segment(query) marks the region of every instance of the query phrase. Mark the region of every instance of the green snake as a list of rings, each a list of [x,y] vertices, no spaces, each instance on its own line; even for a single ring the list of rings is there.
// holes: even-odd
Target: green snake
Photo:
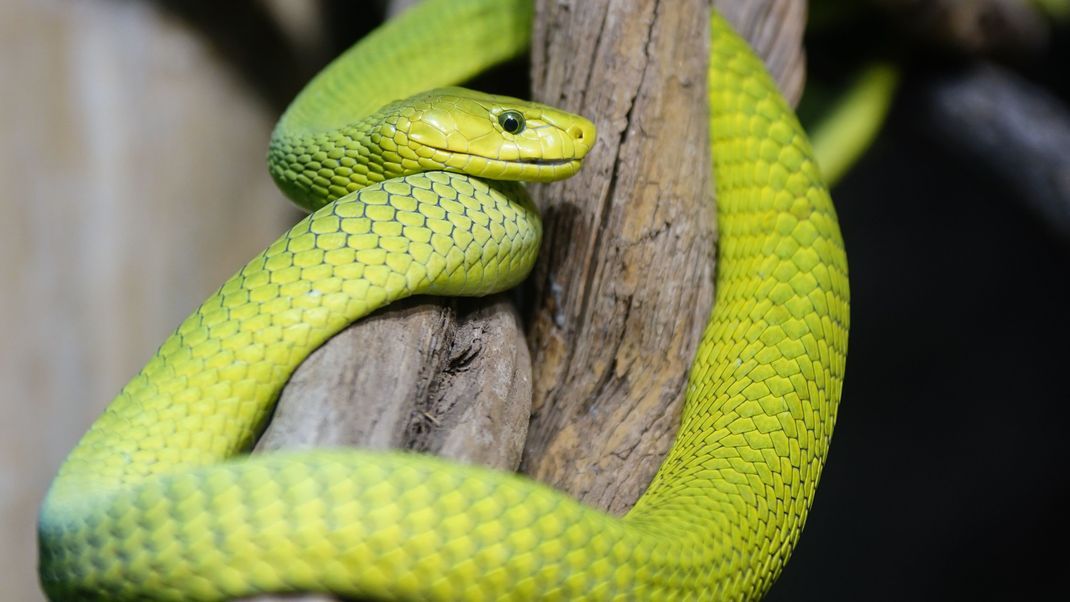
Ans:
[[[754,599],[768,591],[799,537],[826,455],[842,387],[848,328],[847,262],[834,210],[802,129],[754,54],[721,17],[713,15],[709,91],[719,227],[716,303],[691,370],[682,419],[674,445],[645,493],[625,517],[613,517],[523,477],[409,454],[333,449],[246,456],[288,377],[305,356],[344,326],[397,299],[413,294],[482,295],[512,287],[529,273],[541,238],[536,210],[512,180],[554,180],[572,175],[595,140],[595,126],[583,118],[533,103],[446,87],[521,51],[529,43],[532,8],[523,0],[429,0],[365,38],[315,78],[280,119],[269,152],[270,171],[286,193],[314,211],[241,269],[184,321],[83,437],[61,468],[40,510],[40,578],[50,599],[220,600],[268,592],[326,592],[367,599],[628,599],[641,600]]]

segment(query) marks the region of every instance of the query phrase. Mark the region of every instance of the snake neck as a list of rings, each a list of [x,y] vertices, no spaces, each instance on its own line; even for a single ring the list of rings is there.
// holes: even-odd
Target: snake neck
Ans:
[[[404,169],[393,140],[397,133],[393,120],[384,120],[384,115],[394,115],[385,108],[337,129],[319,129],[308,127],[295,130],[282,120],[273,133],[268,152],[269,173],[286,196],[303,208],[313,211],[336,199],[375,183],[413,173]]]
[[[373,153],[375,130],[371,125],[383,106],[426,90],[456,84],[526,51],[530,40],[533,8],[531,0],[425,0],[420,10],[408,10],[370,34],[330,63],[301,91],[283,115],[273,133],[268,158],[269,171],[281,189],[293,202],[307,210],[314,210],[357,189],[407,173],[393,169],[397,159]],[[449,32],[450,44],[442,46],[443,32]]]

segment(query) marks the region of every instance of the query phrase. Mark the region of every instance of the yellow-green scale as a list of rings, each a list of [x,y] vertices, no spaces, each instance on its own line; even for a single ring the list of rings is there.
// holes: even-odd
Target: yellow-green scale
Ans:
[[[648,490],[624,520],[585,507],[564,495],[519,477],[413,455],[324,450],[228,459],[249,444],[288,374],[304,355],[347,322],[408,293],[481,294],[509,287],[525,275],[536,255],[540,228],[529,202],[506,198],[510,188],[440,171],[377,183],[318,210],[260,255],[198,309],[112,404],[68,459],[43,506],[39,528],[42,580],[51,598],[215,600],[274,591],[329,591],[344,595],[408,599],[751,599],[768,589],[799,535],[827,449],[842,384],[848,320],[846,263],[833,209],[798,125],[753,54],[719,17],[714,17],[710,83],[712,136],[720,225],[717,303],[692,370],[683,421],[673,448]],[[455,32],[437,27],[457,11],[516,9],[490,0],[430,1],[409,15],[409,25],[427,25],[425,33],[396,29],[363,44],[365,53],[386,53],[392,43],[410,44],[426,53]],[[308,123],[347,100],[358,84],[339,81],[349,70],[372,69],[338,62],[301,97],[285,118]]]
[[[718,205],[719,247],[716,303],[691,370],[685,409],[675,445],[628,519],[660,527],[674,523],[708,551],[700,569],[721,586],[724,597],[754,597],[769,589],[799,536],[826,455],[842,387],[849,321],[846,258],[834,211],[802,129],[761,64],[720,16],[713,16],[710,80],[711,131]]]
[[[419,10],[408,10],[371,33],[321,71],[302,91],[280,119],[273,134],[269,152],[269,168],[277,184],[295,203],[312,210],[357,188],[402,174],[398,166],[402,157],[373,155],[369,148],[369,137],[379,133],[370,129],[366,119],[388,104],[430,89],[463,82],[487,68],[522,53],[530,43],[532,8],[530,0],[431,0]],[[381,127],[388,141],[395,136],[391,123]],[[365,168],[347,165],[346,159],[368,161]]]

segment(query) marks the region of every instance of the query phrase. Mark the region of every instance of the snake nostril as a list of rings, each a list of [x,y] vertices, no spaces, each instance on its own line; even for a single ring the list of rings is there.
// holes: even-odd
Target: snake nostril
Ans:
[[[573,125],[568,128],[568,134],[573,138],[577,140],[583,140],[584,136],[583,129],[577,125]]]

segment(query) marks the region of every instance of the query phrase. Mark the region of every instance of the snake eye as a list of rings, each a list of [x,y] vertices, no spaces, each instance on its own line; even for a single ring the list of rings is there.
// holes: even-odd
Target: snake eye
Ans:
[[[510,110],[502,112],[498,117],[498,122],[505,131],[512,134],[518,134],[524,129],[525,123],[523,115],[519,112]]]

